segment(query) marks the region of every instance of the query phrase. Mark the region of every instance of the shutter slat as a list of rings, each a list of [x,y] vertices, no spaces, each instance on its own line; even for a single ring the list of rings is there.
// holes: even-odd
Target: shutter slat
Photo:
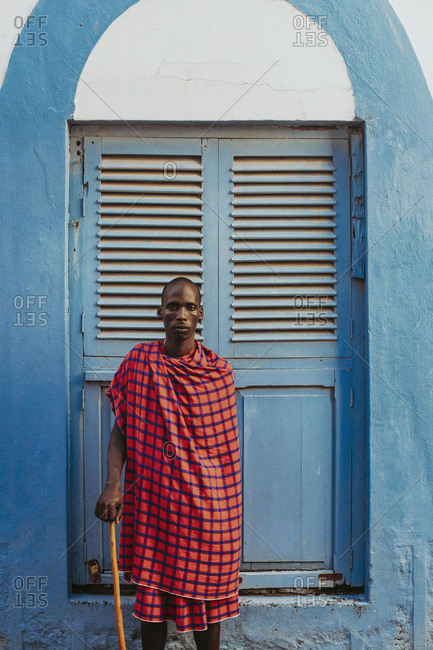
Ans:
[[[279,320],[275,319],[272,323],[262,319],[260,323],[261,332],[265,331],[274,332],[274,333],[279,331],[284,332],[292,330],[296,330],[305,331],[305,330],[314,331],[318,329],[327,331],[335,329],[337,327],[334,323],[330,323],[328,318],[323,325],[321,325],[315,322],[310,325],[308,317],[304,317],[306,318],[293,321],[289,319]],[[247,333],[248,331],[255,332],[257,331],[257,321],[251,322],[244,322],[232,326],[233,331],[241,331]],[[310,320],[314,320],[311,317]]]
[[[332,157],[296,156],[236,156],[233,162],[232,171],[235,172],[247,171],[263,173],[265,172],[270,173],[277,171],[295,171],[309,174],[316,171],[323,172],[335,172]]]
[[[152,262],[156,262],[163,263],[166,258],[166,253],[162,253],[143,251],[132,249],[128,252],[124,252],[120,250],[108,250],[102,249],[100,255],[98,255],[98,260],[103,261],[103,260],[110,261],[118,260],[119,261],[131,261],[136,260],[142,262],[146,260],[147,263]],[[203,257],[197,254],[193,255],[180,250],[176,257],[176,262],[203,262]]]
[[[273,194],[275,195],[266,195],[266,198],[262,198],[258,195],[253,196],[239,195],[240,196],[235,195],[232,201],[233,206],[242,205],[256,205],[260,202],[263,206],[276,205],[304,205],[308,206],[327,205],[335,205],[335,199],[330,198],[323,194],[319,196],[305,195],[296,195],[282,196]]]
[[[302,266],[296,266],[292,264],[285,264],[284,266],[280,264],[274,264],[272,268],[269,268],[268,264],[262,263],[258,263],[254,265],[255,281],[260,282],[262,276],[267,276],[271,273],[272,275],[269,279],[270,284],[276,284],[287,275],[310,274],[328,274],[334,272],[331,264],[327,266],[320,266],[309,263]],[[239,278],[241,284],[245,282],[250,284],[252,280],[243,278],[244,275],[250,278],[251,274],[251,265],[246,263],[244,267],[240,262],[236,269],[236,274]]]
[[[126,328],[122,331],[110,330],[101,332],[97,335],[97,339],[104,340],[110,339],[123,340],[123,339],[132,340],[142,341],[147,339],[151,340],[156,339],[161,339],[164,330],[153,329],[153,330],[150,329],[143,332],[135,330],[127,330]]]
[[[238,309],[240,314],[247,313],[243,311],[250,308],[257,311],[257,303],[255,300],[251,300],[238,296],[231,305],[233,309]],[[335,307],[337,303],[330,298],[324,297],[315,298],[314,296],[309,298],[308,303],[308,308],[313,310],[316,308],[324,308]],[[273,297],[269,297],[269,293],[266,297],[260,300],[260,307],[281,308],[281,301]],[[296,295],[293,299],[286,297],[284,301],[284,307],[292,307],[299,308],[300,299],[304,297]]]
[[[99,282],[101,286],[101,291],[105,291],[108,284],[117,284],[121,283],[125,281],[124,272],[120,272],[108,273],[104,272],[99,279]],[[130,274],[127,279],[128,284],[134,285],[135,284],[140,284],[143,288],[144,282],[148,283],[149,281],[148,277],[144,277],[142,273],[133,273],[129,272]],[[164,284],[169,281],[171,277],[163,283]],[[160,282],[156,283],[159,287]],[[149,286],[149,292],[151,289]]]
[[[159,305],[162,288],[173,276],[184,275],[201,284],[203,254],[202,235],[202,167],[200,157],[143,155],[137,156],[103,154],[100,166],[99,187],[98,290],[98,339],[135,340],[147,340],[161,337],[164,332],[163,323],[156,317],[156,309]],[[175,184],[172,178],[164,178],[164,165],[169,160],[173,163],[178,179]]]
[[[321,331],[317,329],[313,331],[306,331],[294,330],[290,332],[286,331],[278,332],[267,332],[269,331],[260,332],[259,336],[255,333],[238,333],[234,334],[233,339],[236,342],[245,342],[254,343],[271,341],[285,342],[312,341],[333,341],[337,340],[337,336],[333,332]]]
[[[240,184],[236,186],[235,195],[240,194],[246,195],[250,194],[267,196],[268,195],[316,195],[314,194],[326,195],[335,193],[335,189],[333,187],[323,186],[317,186],[310,184],[299,185],[286,183],[286,185],[280,184],[277,186],[263,182],[262,184]]]
[[[106,195],[102,198],[98,199],[98,203],[102,203],[107,206],[111,204],[134,205],[146,205],[150,204],[155,205],[169,204],[178,205],[200,205],[203,203],[200,198],[190,194],[185,196],[181,195],[172,195],[166,196],[165,194],[149,195],[145,195],[144,192],[142,194],[138,194],[131,196],[125,193],[119,194],[115,196],[111,195]]]
[[[181,156],[175,155],[171,157],[167,155],[143,155],[103,154],[101,162],[98,168],[100,171],[107,170],[166,170],[169,174],[168,170],[174,169],[178,171],[181,170],[200,172],[203,168],[200,158],[196,157]]]
[[[336,315],[331,311],[325,311],[309,309],[307,315],[302,311],[294,308],[293,310],[267,311],[261,309],[259,313],[255,310],[245,310],[237,316],[239,321],[245,321],[249,320],[254,322],[258,315],[261,322],[270,321],[274,320],[277,315],[279,320],[299,320],[303,319],[306,320],[313,315],[318,316],[322,315],[330,319],[335,319]]]
[[[122,285],[112,286],[108,284],[107,285],[103,285],[98,288],[98,293],[101,297],[104,296],[118,296],[120,300],[121,296],[132,296],[136,295],[140,296],[144,293],[141,285],[137,286],[133,285]],[[161,287],[152,291],[147,291],[148,294],[154,294],[160,297],[162,288],[164,285],[162,282]]]
[[[233,242],[232,247],[232,338],[233,342],[288,341],[336,341],[337,320],[336,259],[335,209],[333,163],[330,157],[299,157],[246,156],[233,158],[231,229]]]
[[[159,268],[154,263],[151,270],[148,264],[142,263],[141,259],[135,262],[133,260],[129,263],[122,262],[121,264],[115,264],[102,261],[97,270],[103,275],[111,273],[120,273],[123,277],[125,273],[130,274],[136,274],[140,279],[143,284],[157,284],[166,283],[172,278],[173,274],[178,274],[183,268],[180,264],[174,265],[168,264]],[[198,270],[190,271],[189,276],[196,284],[202,284],[202,279],[196,277],[196,272],[200,273],[200,266],[198,266]]]
[[[246,254],[240,255],[233,260],[235,262],[251,262],[255,263],[260,259],[265,260],[270,264],[274,262],[306,261],[315,261],[319,262],[324,261],[335,261],[335,256],[317,251],[308,251],[304,253],[301,252],[297,253],[293,252],[292,254],[288,253],[285,255],[272,252],[268,252],[265,258],[256,254]],[[254,245],[251,245],[250,250],[254,250]]]
[[[232,217],[237,218],[241,217],[250,219],[256,217],[261,219],[265,217],[284,218],[301,217],[306,219],[311,218],[317,218],[324,217],[329,219],[337,215],[335,212],[325,207],[319,210],[316,205],[313,210],[305,207],[301,210],[295,210],[289,207],[285,210],[275,208],[263,207],[256,207],[252,206],[248,209],[243,209],[235,208],[232,212]]]
[[[237,219],[236,226],[238,232],[239,230],[239,237],[243,237],[248,236],[248,232],[253,234],[258,233],[262,233],[262,236],[274,236],[275,230],[279,229],[282,233],[287,231],[287,229],[310,229],[324,229],[335,228],[335,223],[328,221],[313,221],[305,219],[304,221],[297,220],[273,221],[270,219],[266,219],[266,231],[265,235],[260,229],[260,223],[253,224],[250,220],[244,221]],[[247,234],[245,233],[245,229],[249,229]],[[274,232],[269,232],[271,230]]]
[[[281,251],[304,250],[310,251],[313,250],[317,251],[328,250],[336,250],[336,246],[332,241],[335,237],[329,236],[330,241],[316,241],[308,240],[308,237],[305,237],[306,242],[301,242],[290,240],[272,242],[252,241],[251,243],[244,237],[233,244],[232,250],[240,252],[245,251]]]
[[[258,230],[250,230],[246,232],[244,230],[240,233],[234,233],[230,236],[236,241],[250,240],[267,240],[274,241],[279,239],[286,240],[291,240],[304,239],[308,240],[315,239],[336,239],[336,234],[329,230],[322,232],[306,232],[301,230],[291,231],[286,231],[282,230],[278,231],[273,230],[271,231],[265,232]]]
[[[188,184],[173,186],[167,181],[166,183],[157,184],[143,183],[139,185],[137,184],[125,183],[124,178],[116,185],[101,183],[101,190],[105,193],[125,194],[132,193],[140,195],[145,192],[152,196],[161,194],[165,195],[174,194],[180,194],[184,193],[190,195],[192,191],[197,194],[201,194],[203,189],[195,184]]]
[[[333,289],[323,289],[323,287],[304,287],[302,291],[301,291],[300,287],[294,286],[291,288],[272,288],[271,286],[265,287],[258,287],[243,288],[234,290],[232,293],[233,297],[240,296],[269,296],[271,292],[279,297],[294,296],[334,296],[337,292]]]
[[[98,313],[98,318],[101,317],[108,319],[124,318],[124,323],[126,323],[127,319],[142,319],[143,321],[146,319],[153,319],[155,315],[155,309],[159,304],[160,301],[156,301],[154,309],[152,306],[140,308],[133,308],[126,306],[123,308],[107,308],[103,307]],[[106,327],[108,320],[105,324]]]
[[[162,228],[160,230],[137,228],[132,229],[121,227],[112,227],[106,230],[105,227],[100,229],[100,236],[104,238],[120,238],[149,239],[169,240],[172,239],[202,239],[202,235],[191,229],[183,229],[169,230]]]
[[[155,228],[158,228],[158,232],[170,232],[172,228],[192,228],[196,229],[201,227],[201,221],[199,218],[191,220],[175,217],[165,217],[164,219],[156,220],[141,217],[131,218],[129,211],[128,214],[121,218],[121,221],[117,218],[101,216],[97,224],[102,227],[106,227],[118,225],[125,227],[145,228],[147,232]]]
[[[151,296],[149,291],[145,297],[142,292],[134,296],[130,294],[120,295],[114,297],[110,295],[100,294],[100,298],[97,302],[98,307],[104,308],[107,307],[120,307],[122,306],[130,308],[137,307],[149,307],[156,308],[160,303],[160,293],[155,292],[155,296]]]
[[[158,250],[163,249],[168,251],[171,250],[179,251],[179,241],[172,241],[165,239],[160,241],[150,240],[146,238],[146,233],[141,233],[141,238],[136,237],[129,239],[123,237],[113,238],[113,234],[111,235],[112,239],[108,238],[102,233],[97,247],[102,250],[115,249],[121,248],[123,250],[129,249],[140,250]],[[189,251],[197,250],[201,251],[202,247],[201,242],[191,241],[187,243]]]
[[[202,211],[198,208],[192,209],[194,208],[184,205],[173,205],[169,207],[158,205],[142,206],[133,204],[129,206],[125,204],[125,207],[118,207],[111,205],[102,204],[97,212],[101,216],[105,214],[110,215],[117,215],[130,217],[135,215],[140,216],[150,215],[153,217],[158,216],[185,217],[199,217],[202,215]]]
[[[129,182],[135,182],[139,181],[143,183],[153,182],[170,183],[182,183],[190,181],[196,183],[203,180],[201,175],[186,173],[187,172],[177,173],[175,176],[171,175],[169,177],[159,170],[150,170],[147,174],[139,171],[131,171],[123,169],[115,169],[108,171],[104,169],[98,177],[98,180],[105,182],[120,182],[124,181]],[[316,182],[320,182],[319,178]]]
[[[265,180],[260,172],[252,172],[243,174],[239,173],[236,174],[236,182],[239,184],[256,184],[260,183],[273,184],[271,183],[279,184],[284,183],[289,184],[310,183],[314,184],[323,183],[329,183],[333,181],[332,172],[328,173],[315,172],[307,173],[301,173],[297,171],[290,171],[284,174],[279,174],[274,172],[266,175]]]
[[[302,276],[296,275],[295,277],[286,279],[279,276],[271,278],[267,277],[254,277],[254,283],[250,277],[239,277],[235,286],[249,285],[254,284],[256,286],[265,285],[270,289],[281,286],[300,284],[334,284],[338,281],[333,277],[326,277],[322,278],[314,275],[308,276]]]

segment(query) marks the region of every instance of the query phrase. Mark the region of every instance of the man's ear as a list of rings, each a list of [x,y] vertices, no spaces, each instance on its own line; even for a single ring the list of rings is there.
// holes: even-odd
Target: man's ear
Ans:
[[[201,321],[203,319],[204,315],[204,311],[203,307],[200,307],[199,312],[200,316],[199,314],[199,319],[197,320]]]
[[[160,306],[158,306],[157,311],[157,318],[162,319],[162,315],[161,313],[162,307]]]

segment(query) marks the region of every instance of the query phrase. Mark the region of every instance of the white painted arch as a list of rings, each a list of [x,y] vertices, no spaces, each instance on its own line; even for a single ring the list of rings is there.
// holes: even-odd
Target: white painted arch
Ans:
[[[352,120],[355,114],[352,88],[344,61],[333,41],[326,32],[326,25],[312,24],[307,17],[285,0],[141,0],[117,18],[102,35],[88,58],[77,87],[74,118],[78,120],[219,120]]]

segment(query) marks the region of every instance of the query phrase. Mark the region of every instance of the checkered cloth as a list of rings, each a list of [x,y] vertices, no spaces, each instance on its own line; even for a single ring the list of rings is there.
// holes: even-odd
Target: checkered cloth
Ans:
[[[116,373],[107,392],[117,423],[126,436],[127,456],[124,490],[124,510],[121,529],[119,569],[124,571],[126,580],[188,598],[210,600],[231,597],[238,593],[241,540],[241,476],[233,372],[229,363],[196,341],[192,353],[179,358],[166,356],[163,340],[136,345],[125,358]]]
[[[238,617],[240,611],[238,594],[229,598],[213,600],[200,600],[190,599],[140,585],[138,584],[133,614],[136,618],[150,622],[161,622],[167,620],[175,621],[178,632],[199,631],[207,629],[209,624],[215,623],[226,619]]]

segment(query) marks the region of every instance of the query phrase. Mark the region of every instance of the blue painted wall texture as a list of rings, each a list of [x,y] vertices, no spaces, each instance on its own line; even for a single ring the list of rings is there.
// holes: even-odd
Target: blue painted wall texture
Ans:
[[[328,15],[327,29],[346,62],[354,91],[357,119],[365,121],[367,232],[366,279],[367,339],[367,516],[366,591],[364,597],[243,597],[241,617],[224,626],[223,648],[433,648],[433,592],[430,581],[433,562],[432,390],[433,368],[432,324],[433,176],[433,101],[406,34],[386,0],[361,4],[355,0],[299,0],[292,4],[309,15]],[[77,79],[92,49],[109,24],[135,2],[124,0],[71,0],[65,3],[43,0],[32,10],[35,15],[47,15],[48,47],[15,47],[0,94],[0,170],[4,180],[0,198],[2,244],[0,262],[2,283],[1,320],[1,358],[3,455],[3,490],[0,547],[0,648],[117,648],[113,605],[110,597],[71,595],[68,564],[68,324],[67,268],[68,178],[68,119],[72,119]],[[131,618],[132,600],[125,598],[124,616],[129,647],[139,647],[137,622]],[[36,321],[13,326],[26,320],[26,312],[34,313]],[[189,634],[175,647],[190,647]]]

